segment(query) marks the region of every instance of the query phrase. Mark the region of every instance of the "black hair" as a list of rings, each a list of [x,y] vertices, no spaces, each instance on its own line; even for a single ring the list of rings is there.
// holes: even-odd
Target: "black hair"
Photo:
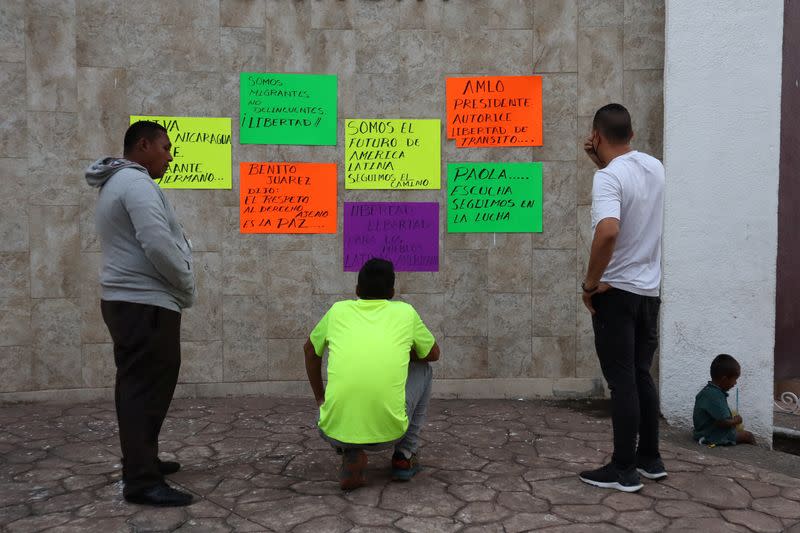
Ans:
[[[393,265],[390,261],[378,258],[372,258],[365,262],[358,274],[358,284],[359,292],[358,296],[363,299],[389,299],[393,296],[393,292],[395,280],[395,274]]]
[[[600,108],[594,115],[592,127],[611,142],[619,144],[628,143],[632,137],[633,133],[630,114],[626,108],[620,104],[612,103]]]
[[[710,372],[712,380],[733,376],[738,376],[741,370],[738,362],[731,355],[725,354],[718,354],[711,363]]]
[[[129,153],[143,137],[151,141],[155,139],[161,133],[168,134],[165,127],[153,121],[141,120],[129,126],[124,137],[124,153]]]

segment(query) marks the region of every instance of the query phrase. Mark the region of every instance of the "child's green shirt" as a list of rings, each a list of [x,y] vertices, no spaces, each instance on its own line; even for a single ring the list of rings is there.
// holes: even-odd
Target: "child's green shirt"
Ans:
[[[726,445],[736,444],[736,431],[734,427],[722,428],[717,426],[715,422],[732,418],[732,414],[727,402],[728,394],[712,382],[709,382],[696,396],[693,417],[694,430],[693,435],[695,440],[704,439],[705,444]]]

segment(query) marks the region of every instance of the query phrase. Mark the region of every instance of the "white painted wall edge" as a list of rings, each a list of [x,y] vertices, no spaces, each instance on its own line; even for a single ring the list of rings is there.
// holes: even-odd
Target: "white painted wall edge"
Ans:
[[[660,366],[662,410],[670,424],[691,427],[694,397],[709,378],[709,365],[716,353],[729,353],[739,360],[743,369],[739,384],[739,406],[747,429],[753,431],[764,445],[771,446],[772,426],[778,193],[783,12],[783,2],[775,0],[667,0],[665,34],[664,151],[667,176],[666,187]]]

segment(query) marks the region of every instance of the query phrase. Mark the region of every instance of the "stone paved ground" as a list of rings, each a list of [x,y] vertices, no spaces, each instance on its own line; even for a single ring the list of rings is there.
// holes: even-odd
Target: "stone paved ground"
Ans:
[[[370,454],[369,487],[342,494],[336,481],[338,458],[315,433],[315,411],[308,400],[259,398],[175,400],[162,434],[162,456],[182,461],[184,470],[171,477],[173,483],[196,494],[200,501],[189,508],[160,510],[125,504],[122,499],[115,417],[112,404],[29,404],[0,406],[0,530],[5,531],[109,532],[122,531],[294,531],[517,532],[542,529],[553,532],[618,531],[800,531],[800,478],[734,461],[723,451],[665,443],[664,455],[670,477],[661,483],[647,482],[640,493],[631,495],[589,487],[578,480],[575,472],[605,463],[611,447],[609,422],[549,402],[434,400],[420,455],[425,470],[408,484],[388,481],[389,452]]]

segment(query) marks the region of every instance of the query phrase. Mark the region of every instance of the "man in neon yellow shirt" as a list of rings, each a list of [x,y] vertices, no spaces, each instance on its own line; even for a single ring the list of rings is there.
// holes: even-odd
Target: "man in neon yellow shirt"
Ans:
[[[428,363],[439,359],[440,352],[433,336],[412,306],[403,302],[393,301],[395,275],[392,263],[381,259],[371,259],[360,269],[356,291],[359,300],[346,300],[335,303],[316,325],[304,347],[307,373],[320,413],[318,424],[322,436],[343,456],[340,483],[342,490],[352,490],[366,483],[363,472],[367,464],[366,450],[382,449],[394,445],[395,451],[392,460],[392,478],[399,480],[410,480],[419,469],[416,456],[420,432],[426,416],[432,381],[432,371]],[[328,346],[328,387],[324,389],[321,368],[323,351]]]

